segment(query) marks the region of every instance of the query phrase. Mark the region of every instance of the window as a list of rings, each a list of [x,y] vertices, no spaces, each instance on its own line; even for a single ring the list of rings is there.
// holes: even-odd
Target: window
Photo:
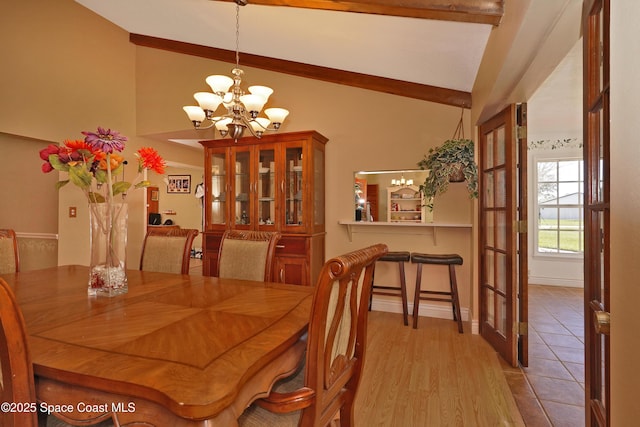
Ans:
[[[536,161],[537,183],[537,220],[535,234],[536,253],[542,255],[582,256],[584,249],[584,233],[583,210],[584,197],[583,190],[584,186],[583,177],[583,161],[579,159],[545,159]]]

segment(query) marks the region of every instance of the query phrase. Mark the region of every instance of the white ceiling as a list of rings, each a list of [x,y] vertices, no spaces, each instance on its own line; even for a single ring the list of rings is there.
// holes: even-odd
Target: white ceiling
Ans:
[[[455,22],[333,11],[254,5],[250,4],[240,8],[240,52],[338,69],[467,92],[471,92],[492,26],[485,24]],[[235,51],[236,19],[236,5],[231,2],[199,0],[75,0],[128,32]]]
[[[492,29],[492,25],[345,12],[250,4],[240,8],[240,64],[245,53],[466,92],[471,92]],[[505,15],[515,8],[524,8],[526,12],[479,120],[484,121],[508,104],[532,100],[535,105],[543,105],[536,115],[537,126],[548,127],[549,132],[568,127],[575,132],[580,125],[579,106],[573,108],[581,94],[581,64],[576,47],[558,71],[554,71],[579,38],[582,0],[506,0]],[[201,0],[75,0],[130,33],[234,51],[236,47],[236,6],[233,2]]]

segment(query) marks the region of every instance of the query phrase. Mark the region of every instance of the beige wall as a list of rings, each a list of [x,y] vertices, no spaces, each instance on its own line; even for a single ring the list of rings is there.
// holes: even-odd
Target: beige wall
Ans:
[[[97,126],[114,128],[130,138],[124,155],[131,160],[136,149],[142,146],[153,145],[164,155],[185,163],[195,163],[201,158],[195,149],[175,151],[172,144],[147,140],[136,136],[135,60],[136,48],[128,42],[128,33],[94,14],[71,0],[52,2],[41,0],[27,0],[22,2],[3,2],[0,7],[0,57],[8,58],[0,69],[0,132],[59,143],[66,138],[81,138],[82,130],[95,130]],[[80,191],[69,186],[60,190],[58,225],[59,241],[59,264],[88,264],[88,216],[87,203]],[[144,191],[138,190],[130,194],[128,199],[131,203],[128,260],[129,267],[138,265],[145,220],[143,212]],[[78,218],[69,218],[67,214],[70,205],[78,208]],[[136,169],[130,166],[126,174],[127,179],[132,180]],[[37,149],[32,154],[37,157]]]
[[[0,71],[3,97],[0,101],[0,132],[58,142],[66,138],[81,137],[80,131],[94,129],[99,125],[114,128],[131,138],[126,153],[129,157],[138,146],[153,145],[166,157],[179,163],[202,165],[200,151],[157,140],[157,133],[187,130],[190,126],[180,106],[192,103],[192,93],[205,88],[204,78],[209,74],[230,72],[230,64],[134,46],[128,42],[128,34],[70,0],[52,3],[44,0],[28,0],[18,3],[2,3],[0,37],[10,42],[1,44],[1,57],[12,58]],[[378,241],[386,242],[392,250],[460,252],[466,260],[460,272],[464,296],[470,293],[472,264],[469,232],[438,233],[437,247],[430,235],[400,234],[356,235],[352,242],[338,220],[353,218],[353,174],[356,170],[379,169],[413,169],[428,149],[451,137],[458,121],[460,109],[452,107],[254,69],[245,68],[247,84],[265,83],[276,89],[270,104],[287,107],[291,114],[282,131],[315,129],[329,138],[327,149],[327,237],[326,256],[330,257]],[[60,190],[58,228],[60,236],[59,264],[87,263],[88,215],[82,193],[70,187]],[[472,205],[465,193],[454,188],[437,203],[435,221],[471,222]],[[146,218],[143,214],[144,191],[130,193],[129,265],[137,266]],[[78,207],[78,218],[70,219],[67,214],[69,206]],[[470,297],[463,296],[463,306],[470,306]],[[127,178],[131,180],[134,168],[127,168]]]
[[[195,190],[197,185],[202,182],[203,168],[190,168],[168,167],[166,171],[166,175],[189,175],[191,178],[191,186],[190,193],[187,194],[167,193],[167,185],[163,182],[159,182],[159,210],[162,215],[162,222],[171,219],[175,224],[185,228],[197,229],[200,233],[203,229],[202,222],[202,199],[195,198]],[[201,248],[201,233],[194,239],[193,248]],[[176,213],[171,215],[167,214],[167,210]]]
[[[460,271],[460,278],[463,289],[461,306],[468,309],[471,303],[470,290],[473,261],[471,254],[471,231],[439,231],[436,246],[431,231],[404,233],[387,230],[381,233],[354,234],[354,239],[350,241],[345,227],[337,223],[341,220],[352,220],[354,215],[353,194],[354,172],[359,170],[414,169],[430,147],[437,145],[452,136],[460,117],[460,109],[452,107],[245,67],[246,84],[267,84],[275,90],[268,105],[287,107],[291,112],[281,131],[317,130],[329,139],[326,149],[327,174],[326,179],[326,258],[373,243],[384,242],[393,250],[405,250],[421,252],[459,252],[466,261]],[[211,74],[229,74],[231,64],[140,47],[137,54],[137,90],[139,130],[152,135],[185,129],[189,124],[180,106],[193,104],[192,93],[207,89],[204,79]],[[462,185],[452,185],[451,191],[436,202],[435,221],[472,223],[472,205]],[[415,275],[413,266],[408,266],[409,290],[412,296]],[[465,130],[470,131],[469,113],[465,117]],[[389,126],[389,117],[394,121]]]

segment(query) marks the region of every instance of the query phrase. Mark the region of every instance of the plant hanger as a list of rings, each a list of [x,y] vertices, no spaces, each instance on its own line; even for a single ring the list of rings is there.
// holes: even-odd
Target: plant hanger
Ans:
[[[452,138],[453,140],[460,139],[465,139],[464,130],[463,118],[464,112],[464,107],[462,107],[461,110],[461,114],[460,119],[455,130]]]

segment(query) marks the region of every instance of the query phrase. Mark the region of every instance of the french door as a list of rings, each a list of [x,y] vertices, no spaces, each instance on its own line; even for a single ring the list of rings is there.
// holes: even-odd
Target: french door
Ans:
[[[584,151],[585,173],[585,249],[584,272],[585,300],[585,396],[586,426],[591,427],[610,426],[610,395],[609,376],[610,370],[609,313],[610,309],[609,294],[610,276],[609,265],[610,208],[609,173],[610,169],[609,120],[609,0],[586,0],[584,4],[583,22],[584,64]]]
[[[526,104],[512,105],[479,126],[479,182],[480,186],[479,199],[480,220],[479,233],[480,263],[480,333],[511,366],[527,365],[528,342],[526,329],[527,321],[527,300],[526,177]]]

